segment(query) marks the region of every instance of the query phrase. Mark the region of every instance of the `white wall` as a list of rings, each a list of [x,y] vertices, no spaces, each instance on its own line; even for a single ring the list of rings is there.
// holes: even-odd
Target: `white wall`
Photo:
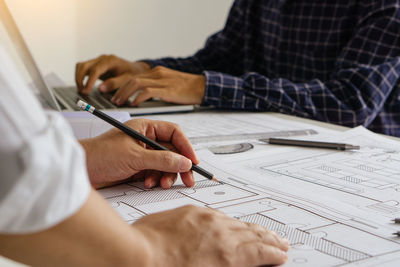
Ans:
[[[76,4],[79,0],[68,1],[52,0],[6,0],[10,10],[20,29],[43,74],[53,71],[58,73],[61,78],[72,82],[74,63],[78,58],[77,51],[78,51],[77,42],[77,23]]]
[[[96,0],[6,0],[9,7],[30,49],[43,73],[55,72],[67,83],[73,83],[74,66],[76,62],[92,58],[105,53],[112,53],[131,60],[143,58],[151,58],[163,56],[183,56],[190,55],[203,45],[207,36],[222,28],[233,0]]]

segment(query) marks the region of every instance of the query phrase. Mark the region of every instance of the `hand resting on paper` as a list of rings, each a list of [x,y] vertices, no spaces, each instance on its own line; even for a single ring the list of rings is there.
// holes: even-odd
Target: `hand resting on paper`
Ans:
[[[144,143],[138,141],[117,129],[112,129],[105,133],[96,137],[87,139],[79,140],[86,153],[88,174],[92,184],[96,188],[114,184],[132,178],[145,178],[145,187],[151,188],[159,184],[164,188],[170,188],[177,179],[177,173],[179,173],[184,184],[189,187],[194,186],[194,180],[191,168],[192,163],[197,164],[199,162],[191,145],[188,139],[178,125],[167,122],[142,119],[136,119],[126,122],[125,124],[144,135],[176,152],[154,150],[146,147]]]
[[[229,217],[221,212],[207,208],[203,208],[189,205],[179,208],[148,215],[134,223],[133,227],[141,232],[151,246],[153,266],[219,266],[230,267],[272,265],[282,264],[288,260],[287,252],[289,248],[289,241],[281,237],[276,233],[256,224],[243,222]]]

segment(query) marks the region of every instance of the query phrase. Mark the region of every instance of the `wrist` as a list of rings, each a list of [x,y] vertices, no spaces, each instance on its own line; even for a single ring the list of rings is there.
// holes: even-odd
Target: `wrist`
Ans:
[[[147,260],[147,266],[167,266],[165,267],[172,266],[179,266],[179,265],[172,255],[177,251],[172,247],[170,242],[164,243],[165,237],[161,236],[158,232],[151,228],[140,222],[133,224],[133,228],[140,232],[144,239],[143,244],[146,244],[147,252],[149,256]]]
[[[205,93],[206,82],[206,78],[205,75],[196,75],[196,86],[193,88],[196,88],[196,98],[197,100],[195,104],[201,104],[203,101]]]
[[[150,70],[151,70],[151,65],[148,63],[144,61],[135,61],[137,62],[132,62],[133,73],[139,74],[144,73]]]
[[[131,229],[131,236],[133,244],[136,244],[134,253],[129,253],[126,262],[127,262],[126,266],[138,266],[149,267],[162,266],[162,264],[158,266],[156,260],[159,254],[159,253],[149,241],[145,233],[133,226]],[[157,257],[154,256],[157,255]]]
[[[90,139],[84,139],[78,140],[78,141],[84,150],[85,152],[86,163],[86,167],[90,182],[94,188],[100,188],[99,184],[105,183],[103,182],[105,181],[101,181],[101,177],[102,169],[97,167],[99,166],[103,166],[105,165],[101,162],[103,158],[104,157],[96,157],[97,153],[98,154],[95,150],[96,142],[93,142],[93,138],[88,138]]]

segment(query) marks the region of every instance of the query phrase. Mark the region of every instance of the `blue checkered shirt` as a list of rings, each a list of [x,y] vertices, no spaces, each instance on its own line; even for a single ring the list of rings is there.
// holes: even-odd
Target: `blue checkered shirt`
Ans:
[[[192,56],[184,58],[165,58],[147,61],[153,66],[160,65],[190,73],[204,74],[207,79],[203,104],[212,105],[224,109],[259,111],[274,111],[352,127],[362,125],[374,131],[396,136],[400,136],[400,1],[388,0],[373,1],[339,0],[295,0],[291,1],[279,0],[236,0],[232,6],[224,29],[209,37],[204,47]]]

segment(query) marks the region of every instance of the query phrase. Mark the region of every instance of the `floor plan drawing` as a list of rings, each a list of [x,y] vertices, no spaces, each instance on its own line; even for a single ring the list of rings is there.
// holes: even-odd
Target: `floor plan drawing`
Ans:
[[[357,129],[341,136],[340,140],[360,145],[362,150],[340,152],[332,150],[279,147],[261,143],[257,140],[249,141],[254,148],[240,153],[228,154],[215,154],[203,147],[196,150],[201,162],[200,166],[214,173],[221,182],[215,183],[195,174],[196,184],[193,188],[186,188],[182,183],[178,183],[168,190],[157,188],[150,190],[144,188],[142,182],[133,182],[99,190],[103,196],[125,221],[133,223],[144,215],[190,204],[219,210],[231,217],[244,221],[258,224],[275,231],[290,241],[289,259],[285,266],[400,266],[400,239],[391,233],[400,230],[400,226],[393,223],[392,219],[400,216],[400,145],[395,142],[386,141],[362,129]]]

